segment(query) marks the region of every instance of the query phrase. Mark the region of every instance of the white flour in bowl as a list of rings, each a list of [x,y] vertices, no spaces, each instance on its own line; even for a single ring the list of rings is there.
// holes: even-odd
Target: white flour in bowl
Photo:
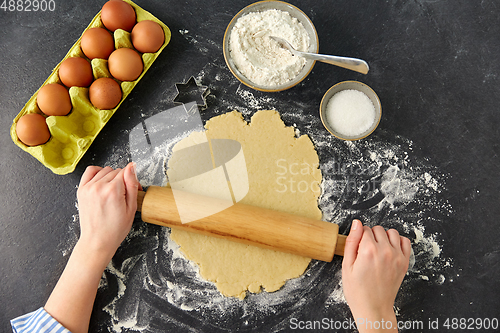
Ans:
[[[273,9],[260,12],[253,12],[240,17],[236,22],[231,31],[229,42],[230,55],[239,71],[248,79],[258,85],[271,87],[281,85],[294,79],[304,66],[307,61],[303,58],[293,56],[289,51],[282,48],[276,41],[272,40],[269,36],[281,37],[286,40],[296,49],[302,51],[308,51],[310,40],[309,35],[301,23],[287,12]]]

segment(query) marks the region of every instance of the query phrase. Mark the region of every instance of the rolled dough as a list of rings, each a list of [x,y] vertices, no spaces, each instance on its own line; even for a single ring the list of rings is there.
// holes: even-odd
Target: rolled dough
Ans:
[[[305,134],[296,139],[294,128],[285,126],[277,111],[258,111],[251,119],[251,123],[247,125],[240,112],[235,111],[210,119],[206,124],[206,139],[233,139],[241,144],[248,172],[249,192],[240,202],[251,205],[274,209],[315,219],[321,219],[322,215],[317,202],[320,195],[320,185],[322,180],[318,156],[310,139]],[[262,287],[269,293],[281,288],[288,279],[295,278],[303,274],[310,262],[310,258],[260,248],[179,230],[172,229],[171,237],[180,247],[182,253],[199,266],[201,276],[215,283],[219,291],[224,295],[245,298],[247,290],[254,293],[260,292]],[[203,140],[203,133],[194,133],[182,140],[174,147],[172,156],[169,161],[167,175],[179,162],[175,152],[181,148],[198,143]]]

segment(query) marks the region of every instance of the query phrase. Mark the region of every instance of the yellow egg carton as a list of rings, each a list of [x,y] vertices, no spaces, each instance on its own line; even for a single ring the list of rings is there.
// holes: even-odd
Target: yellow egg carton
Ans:
[[[10,132],[12,139],[16,145],[36,158],[45,166],[57,174],[61,175],[71,173],[103,127],[136,85],[169,42],[171,37],[170,29],[163,23],[151,14],[129,0],[124,0],[135,9],[137,22],[148,20],[156,21],[162,27],[165,34],[165,41],[161,48],[155,53],[142,53],[144,68],[141,74],[135,81],[127,82],[119,81],[122,91],[122,98],[120,102],[114,109],[106,110],[98,109],[91,104],[89,98],[89,88],[71,87],[69,92],[73,108],[67,116],[46,116],[39,109],[36,100],[39,89],[29,100],[13,121]],[[51,136],[48,142],[38,146],[28,147],[18,139],[16,132],[16,124],[24,114],[37,113],[45,117]],[[81,37],[80,37],[42,85],[53,83],[61,83],[58,73],[61,62],[70,57],[82,57],[88,60],[80,48]],[[94,58],[91,62],[94,78],[112,77],[108,69],[107,60]],[[129,32],[117,28],[114,34],[115,48],[133,48]],[[82,34],[90,28],[99,27],[105,28],[101,20],[101,12],[99,12]]]

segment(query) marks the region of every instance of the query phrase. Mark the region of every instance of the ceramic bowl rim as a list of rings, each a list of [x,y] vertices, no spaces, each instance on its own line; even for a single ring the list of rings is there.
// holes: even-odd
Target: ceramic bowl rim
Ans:
[[[320,105],[320,117],[324,127],[332,135],[342,140],[353,141],[364,139],[373,133],[380,123],[382,115],[382,109],[379,97],[371,87],[364,83],[357,81],[349,80],[351,81],[343,81],[336,84],[329,88],[323,96]],[[337,93],[344,90],[348,90],[349,89],[354,89],[362,92],[366,94],[374,104],[377,118],[373,125],[369,129],[358,136],[348,136],[342,135],[332,129],[326,119],[326,108],[329,100]],[[357,87],[363,88],[361,90]]]

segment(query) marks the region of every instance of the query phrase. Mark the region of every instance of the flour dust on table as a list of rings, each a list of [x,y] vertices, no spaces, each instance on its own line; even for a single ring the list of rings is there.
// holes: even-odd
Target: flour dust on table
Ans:
[[[180,327],[186,330],[203,331],[224,329],[229,322],[241,322],[242,327],[273,327],[275,332],[288,327],[290,318],[296,317],[308,303],[315,300],[310,295],[323,294],[324,313],[341,311],[347,319],[350,314],[342,293],[341,274],[341,260],[335,257],[332,263],[312,261],[305,273],[298,278],[287,281],[281,289],[273,293],[250,294],[244,301],[221,295],[214,284],[202,278],[196,265],[185,259],[178,247],[170,238],[170,230],[136,221],[131,232],[105,271],[98,293],[95,312],[105,310],[97,317],[108,322],[108,330],[113,332],[130,331],[159,332],[165,331],[162,327],[174,329]],[[454,210],[445,199],[447,175],[442,173],[428,161],[416,158],[411,140],[382,133],[373,135],[371,139],[355,142],[344,142],[331,137],[326,131],[318,130],[321,126],[316,117],[293,112],[281,114],[286,125],[307,124],[296,127],[296,133],[309,133],[318,153],[323,179],[319,206],[323,215],[323,220],[338,223],[342,232],[347,233],[352,218],[359,218],[369,226],[379,224],[387,228],[395,228],[411,239],[414,254],[410,268],[401,288],[396,304],[397,310],[412,299],[412,285],[418,281],[439,285],[453,281],[447,270],[453,266],[453,259],[445,257],[443,241],[435,226],[454,218]],[[78,211],[69,223],[69,241],[61,246],[63,256],[69,255],[78,235]],[[159,155],[170,156],[168,152],[157,150],[156,165],[151,166],[151,176],[144,172],[141,181],[145,186],[154,178],[155,170],[163,170],[165,162]],[[129,149],[117,149],[105,164],[117,167],[126,165]],[[166,144],[165,148],[172,147],[180,138]],[[243,98],[252,98],[251,94],[242,94]]]
[[[350,314],[342,293],[340,261],[336,259],[330,264],[314,261],[301,277],[287,281],[281,289],[273,293],[250,294],[243,302],[235,298],[222,296],[213,283],[202,278],[196,265],[185,259],[178,247],[169,237],[169,229],[136,223],[124,245],[106,271],[100,291],[109,300],[104,309],[110,315],[110,330],[118,332],[126,328],[137,331],[154,332],[163,330],[153,328],[155,320],[166,327],[180,327],[197,331],[224,329],[231,319],[241,323],[242,327],[259,327],[264,322],[275,331],[288,327],[290,318],[297,316],[308,303],[314,301],[309,295],[319,293],[324,295],[324,311],[343,312],[346,319]],[[359,218],[371,226],[380,224],[386,228],[394,227],[411,239],[414,255],[409,272],[402,286],[396,305],[398,309],[411,299],[411,284],[419,281],[440,285],[451,279],[447,274],[447,269],[453,265],[453,259],[444,257],[442,251],[443,245],[439,233],[426,231],[439,222],[429,216],[441,216],[445,219],[453,216],[453,209],[442,197],[447,176],[431,165],[414,157],[411,141],[397,137],[390,140],[375,137],[369,140],[353,143],[342,142],[311,128],[321,126],[304,115],[282,114],[286,123],[310,124],[311,129],[307,126],[297,129],[301,132],[310,133],[320,158],[320,166],[324,177],[319,205],[323,213],[323,220],[338,223],[346,233],[352,218]],[[180,322],[187,316],[190,320]]]
[[[95,311],[103,311],[97,318],[108,322],[108,330],[112,332],[132,331],[159,332],[180,327],[186,330],[203,331],[224,329],[229,322],[241,322],[242,327],[273,327],[275,332],[288,327],[290,318],[296,317],[308,303],[315,300],[310,295],[323,294],[324,313],[341,311],[347,319],[350,314],[343,295],[341,280],[341,260],[336,258],[332,263],[312,261],[305,273],[298,278],[287,281],[281,289],[273,293],[250,294],[244,301],[221,295],[214,284],[202,278],[196,265],[185,259],[178,247],[170,238],[170,229],[137,222],[104,273],[98,293]],[[393,227],[411,239],[414,254],[409,271],[397,299],[396,308],[401,308],[412,299],[412,285],[419,282],[436,284],[451,283],[454,277],[447,273],[453,265],[453,259],[444,256],[445,248],[440,234],[435,226],[454,218],[454,210],[445,199],[447,176],[427,161],[415,158],[411,140],[384,134],[358,142],[343,142],[318,129],[321,125],[315,117],[296,113],[282,113],[285,124],[307,124],[296,127],[296,133],[309,133],[319,156],[323,180],[319,206],[323,214],[323,220],[338,223],[342,232],[346,233],[354,217],[371,226],[379,224],[387,228]],[[78,237],[78,211],[68,224],[68,242],[60,246],[63,257],[69,255]],[[117,149],[105,164],[117,167],[125,165],[129,155],[128,149]],[[157,170],[163,170],[165,161],[157,156],[157,165],[151,166],[151,175],[143,173],[142,184],[150,182]],[[176,142],[170,142],[165,147],[172,147]],[[170,156],[164,150],[162,156]]]
[[[293,99],[279,102],[274,96],[248,89],[232,79],[222,63],[207,63],[195,78],[198,82],[211,87],[211,93],[207,98],[210,110],[203,111],[213,116],[237,109],[247,121],[258,110],[278,108],[285,125],[295,127],[295,135],[308,134],[318,154],[323,178],[319,203],[323,216],[323,220],[339,224],[341,233],[347,234],[352,218],[359,218],[366,224],[372,226],[379,224],[387,228],[394,228],[411,239],[414,254],[409,272],[402,285],[396,304],[397,310],[412,302],[412,285],[419,283],[440,285],[453,282],[453,258],[448,258],[444,240],[440,233],[440,225],[453,222],[455,211],[446,200],[448,175],[443,173],[428,160],[417,156],[412,141],[378,129],[370,138],[355,142],[345,142],[332,137],[323,127],[317,113],[318,106]],[[104,273],[96,300],[96,321],[106,321],[110,332],[134,331],[157,332],[180,329],[186,331],[223,331],[233,327],[234,322],[242,323],[240,329],[255,329],[264,328],[268,331],[279,331],[289,327],[289,318],[298,318],[311,302],[322,302],[325,316],[340,312],[345,319],[351,316],[342,293],[341,274],[341,258],[335,258],[331,264],[313,260],[302,276],[287,281],[281,289],[272,293],[249,294],[244,300],[222,296],[213,283],[202,278],[196,265],[185,259],[178,247],[170,238],[170,229],[135,221],[132,230]],[[149,166],[138,174],[144,187],[157,182],[156,176],[164,171],[172,147],[190,133],[185,131],[153,151],[154,158],[148,157]],[[113,167],[122,167],[127,164],[132,153],[128,147],[116,147],[104,163]],[[60,246],[64,256],[70,253],[78,234],[78,212],[68,224],[70,241]],[[211,86],[226,80],[231,83],[216,90]]]
[[[454,210],[444,197],[447,175],[442,173],[428,162],[415,158],[411,141],[400,137],[392,138],[392,142],[381,140],[377,137],[357,142],[342,142],[334,145],[320,136],[312,136],[316,147],[325,147],[334,153],[327,162],[323,163],[321,168],[324,175],[323,188],[323,195],[320,199],[320,206],[323,212],[323,219],[341,224],[341,229],[349,230],[351,219],[358,218],[369,226],[382,225],[385,229],[394,228],[411,240],[413,252],[407,276],[403,282],[396,305],[400,306],[411,299],[411,285],[419,281],[426,281],[439,285],[444,283],[447,269],[453,267],[453,260],[444,256],[442,252],[443,242],[439,232],[426,229],[437,230],[442,223],[453,218]],[[340,274],[338,287],[330,296],[327,305],[345,303],[341,290]],[[317,148],[321,158],[322,148]]]

